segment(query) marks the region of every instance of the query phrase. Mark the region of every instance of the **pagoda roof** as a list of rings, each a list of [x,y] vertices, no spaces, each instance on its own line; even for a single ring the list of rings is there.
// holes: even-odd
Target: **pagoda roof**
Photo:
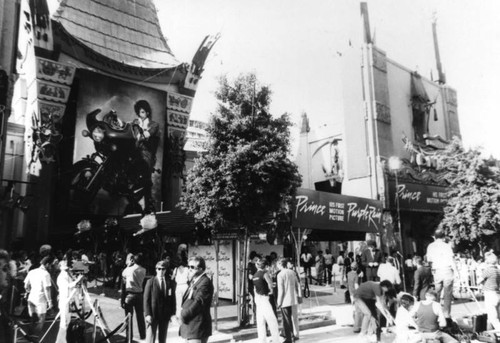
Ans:
[[[151,69],[174,68],[181,64],[175,57],[169,47],[160,27],[156,8],[152,0],[62,0],[52,19],[58,22],[67,33],[87,47],[98,53],[110,59],[129,66]]]

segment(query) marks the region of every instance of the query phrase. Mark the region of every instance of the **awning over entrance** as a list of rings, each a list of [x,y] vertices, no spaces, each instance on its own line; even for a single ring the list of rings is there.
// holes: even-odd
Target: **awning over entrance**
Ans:
[[[292,220],[292,227],[297,228],[302,228],[313,229],[313,235],[316,235],[324,240],[364,240],[364,234],[368,232],[377,233],[381,227],[382,223],[382,214],[383,206],[381,202],[376,200],[343,195],[321,192],[307,189],[299,188],[295,199]]]
[[[399,209],[404,211],[425,212],[430,212],[439,213],[443,212],[443,208],[447,202],[447,188],[442,186],[438,186],[404,182],[399,182],[396,188],[396,181],[389,181],[389,205],[391,209],[397,209],[396,196],[399,201]]]

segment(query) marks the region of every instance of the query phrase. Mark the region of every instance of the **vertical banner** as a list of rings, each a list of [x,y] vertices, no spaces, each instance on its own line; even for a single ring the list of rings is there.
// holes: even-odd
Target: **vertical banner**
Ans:
[[[219,293],[219,298],[234,300],[235,290],[235,280],[233,260],[233,241],[227,241],[221,240],[219,243],[219,268],[218,272],[219,278],[219,283],[218,287]],[[202,256],[206,262],[207,270],[208,274],[213,275],[217,271],[216,266],[216,261],[215,256],[216,254],[214,245],[206,246],[195,246],[189,245],[189,256]],[[215,277],[213,277],[214,283],[215,281]]]

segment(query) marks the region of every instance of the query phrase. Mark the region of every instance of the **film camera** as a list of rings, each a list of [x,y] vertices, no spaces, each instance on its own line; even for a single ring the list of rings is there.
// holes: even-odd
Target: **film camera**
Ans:
[[[89,270],[89,267],[82,261],[73,261],[72,265],[71,270],[73,274],[78,275],[82,274],[84,275],[88,274]]]

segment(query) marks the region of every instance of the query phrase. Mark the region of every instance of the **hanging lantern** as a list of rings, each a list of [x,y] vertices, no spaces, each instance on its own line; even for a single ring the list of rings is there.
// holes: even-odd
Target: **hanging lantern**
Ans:
[[[149,215],[145,215],[140,221],[140,224],[144,230],[150,230],[156,228],[158,224],[155,214],[147,214]]]
[[[90,230],[92,226],[89,220],[81,220],[77,225],[77,235]]]

